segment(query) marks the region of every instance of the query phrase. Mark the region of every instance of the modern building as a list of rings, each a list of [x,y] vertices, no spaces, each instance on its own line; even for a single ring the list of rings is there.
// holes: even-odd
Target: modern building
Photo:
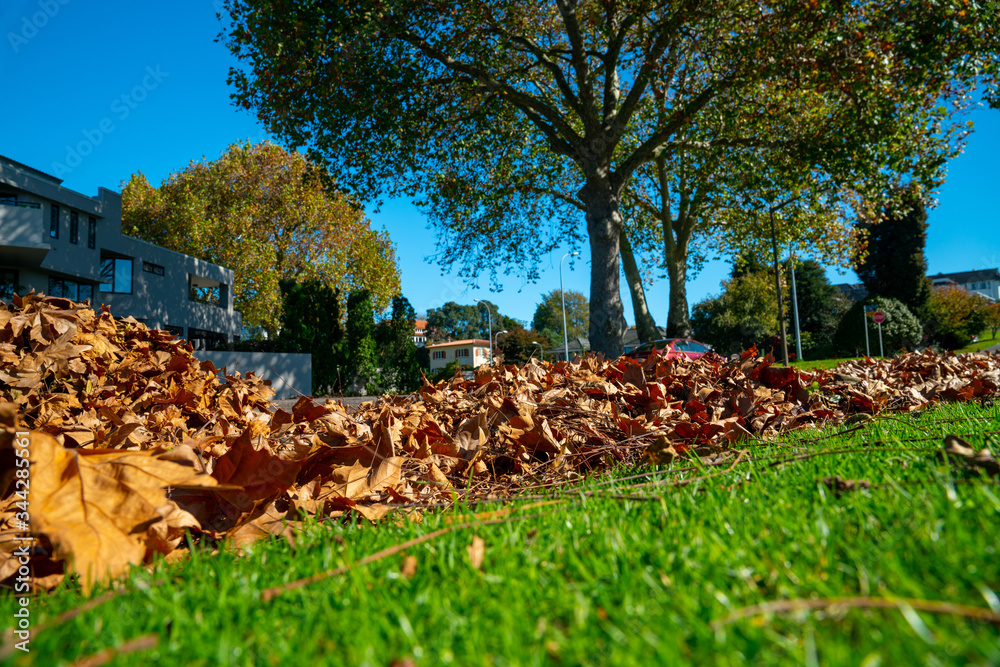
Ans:
[[[234,340],[241,334],[241,314],[233,308],[233,271],[126,235],[121,230],[121,194],[101,187],[95,198],[62,187],[60,179],[0,155],[0,299],[9,300],[14,293],[36,292],[80,301],[89,300],[96,309],[107,304],[116,316],[131,316],[151,327],[168,330],[188,339],[196,349],[203,349],[213,342]]]
[[[489,363],[490,345],[489,341],[478,339],[465,339],[467,340],[452,341],[426,346],[430,356],[430,371],[434,372],[455,361],[459,362],[460,366],[475,368],[481,365]]]

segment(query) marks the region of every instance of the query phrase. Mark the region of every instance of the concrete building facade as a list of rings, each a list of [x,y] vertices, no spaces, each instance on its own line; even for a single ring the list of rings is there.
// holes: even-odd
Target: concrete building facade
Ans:
[[[121,230],[121,194],[101,187],[95,198],[62,187],[60,179],[0,155],[0,299],[7,300],[15,293],[37,292],[82,301],[89,299],[95,308],[107,304],[116,316],[131,316],[151,327],[171,331],[189,340],[196,349],[238,338],[242,328],[241,314],[233,308],[233,271],[126,235]]]

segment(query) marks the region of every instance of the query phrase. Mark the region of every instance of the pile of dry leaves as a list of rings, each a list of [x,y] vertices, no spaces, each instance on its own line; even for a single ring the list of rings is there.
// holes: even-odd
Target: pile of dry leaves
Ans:
[[[78,303],[31,294],[0,312],[0,580],[10,583],[18,567],[15,536],[33,533],[33,584],[52,588],[68,573],[76,573],[85,590],[161,553],[172,559],[184,557],[183,534],[244,545],[266,535],[291,535],[304,514],[378,521],[393,509],[416,515],[416,509],[466,498],[503,495],[546,482],[564,481],[633,457],[664,464],[680,453],[725,457],[736,442],[817,424],[837,423],[849,414],[918,409],[937,400],[970,400],[994,395],[1000,385],[1000,356],[913,354],[886,361],[867,359],[813,374],[775,366],[752,349],[733,361],[711,355],[693,362],[652,357],[643,362],[590,356],[578,361],[480,368],[473,378],[423,386],[416,396],[383,397],[351,414],[337,402],[318,407],[304,397],[290,413],[269,408],[272,391],[258,377],[221,374],[210,362],[198,362],[187,344],[129,318],[120,319]],[[18,475],[15,456],[22,454],[27,430],[30,476]]]

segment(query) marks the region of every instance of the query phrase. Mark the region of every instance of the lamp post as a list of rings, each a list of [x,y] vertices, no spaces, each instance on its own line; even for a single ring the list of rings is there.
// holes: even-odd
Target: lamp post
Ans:
[[[802,357],[801,336],[799,320],[799,311],[797,303],[796,281],[795,277],[794,260],[792,249],[793,246],[790,242],[789,249],[790,273],[791,277],[793,318],[796,341],[796,356],[799,361],[802,361]]]
[[[789,361],[787,343],[787,338],[782,300],[782,292],[780,282],[780,268],[778,258],[776,239],[776,231],[774,219],[774,212],[793,202],[799,198],[798,194],[780,203],[773,205],[768,209],[769,211],[772,235],[772,245],[776,287],[778,303],[778,317],[780,326],[782,350],[784,363],[786,367],[790,366]]]
[[[502,330],[498,332],[494,335],[496,347],[497,346],[498,347],[499,336],[503,334],[507,334],[509,332],[506,330]]]
[[[565,307],[565,294],[563,286],[562,270],[563,262],[566,258],[566,257],[579,255],[579,251],[575,252],[567,253],[560,259],[560,291],[562,307],[562,313],[564,333],[564,345],[565,361],[569,362],[568,341],[568,334]]]
[[[541,343],[537,341],[531,341],[532,346],[533,345],[537,345],[539,349],[539,353],[540,355],[541,361],[544,361],[544,349]]]
[[[489,330],[488,338],[490,346],[489,359],[489,365],[492,366],[493,356],[493,347],[492,324],[492,316],[489,303],[483,300],[474,299],[477,304],[485,304],[488,315],[488,332]]]

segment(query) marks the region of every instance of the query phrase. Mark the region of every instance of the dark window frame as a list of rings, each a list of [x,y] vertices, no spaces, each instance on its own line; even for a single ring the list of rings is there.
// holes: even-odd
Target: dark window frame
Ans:
[[[89,249],[96,249],[96,218],[92,216],[88,218],[88,236],[87,245]]]
[[[102,280],[111,280],[99,284],[99,289],[101,293],[124,294],[132,294],[134,290],[133,269],[133,259],[120,257],[105,257],[101,259],[101,274]],[[120,289],[119,280],[127,274],[128,280],[127,289]],[[123,266],[126,262],[128,266],[127,273],[123,268],[119,268],[121,262]],[[112,267],[109,272],[108,266]]]
[[[147,261],[143,261],[143,271],[154,275],[161,276],[165,276],[165,270],[163,266]]]
[[[52,205],[50,212],[50,219],[49,234],[50,238],[58,239],[59,237],[60,218],[61,214],[60,207],[57,205]]]
[[[79,244],[79,213],[76,211],[70,211],[70,229],[69,240],[71,244]]]

